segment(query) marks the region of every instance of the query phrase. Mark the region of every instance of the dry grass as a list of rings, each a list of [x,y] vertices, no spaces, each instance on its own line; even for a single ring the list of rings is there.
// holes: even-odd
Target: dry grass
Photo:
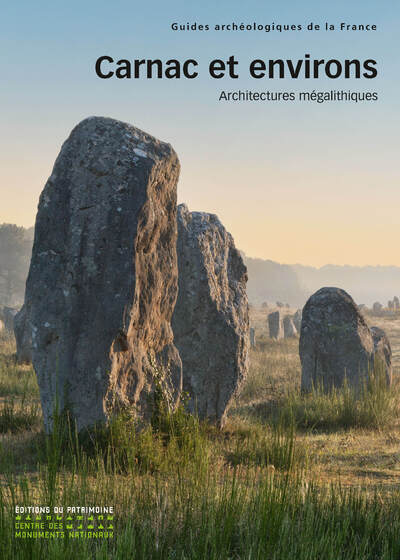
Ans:
[[[61,433],[49,439],[43,434],[40,412],[33,414],[39,402],[35,377],[31,368],[16,365],[13,355],[15,349],[13,339],[0,339],[0,428],[0,528],[0,536],[5,558],[48,557],[47,543],[25,543],[27,550],[18,556],[11,537],[12,517],[9,500],[16,498],[27,504],[52,502],[89,504],[98,502],[115,504],[120,523],[114,547],[107,549],[95,543],[82,541],[68,545],[68,556],[64,556],[60,545],[54,543],[54,558],[126,558],[135,550],[136,558],[273,558],[391,558],[397,557],[400,525],[400,476],[400,427],[397,413],[384,428],[298,429],[287,417],[290,394],[299,401],[300,367],[297,339],[273,341],[268,338],[267,319],[270,309],[251,309],[251,321],[257,332],[257,347],[251,351],[251,369],[240,397],[230,411],[227,426],[220,432],[183,414],[164,419],[163,426],[137,434],[124,420],[112,427],[112,433],[102,434],[96,449],[76,452]],[[394,387],[393,398],[397,398],[400,375],[400,318],[374,318],[373,323],[385,329],[391,341],[394,354]],[[331,495],[326,488],[335,483]],[[314,544],[313,552],[309,550],[310,539]],[[377,530],[377,522],[386,532]],[[254,556],[247,553],[254,546]],[[322,397],[318,406],[325,406]]]
[[[321,482],[340,481],[343,485],[354,487],[364,486],[372,490],[392,491],[400,489],[400,422],[398,416],[394,415],[392,423],[383,430],[354,428],[336,430],[312,430],[300,431],[297,436],[299,444],[307,448],[312,458],[312,472]],[[268,338],[267,314],[276,309],[268,308],[252,308],[251,313],[251,325],[256,329],[257,347],[251,351],[251,366],[248,379],[234,408],[231,412],[231,420],[239,418],[243,421],[251,421],[255,418],[271,418],[279,415],[286,395],[290,393],[298,393],[300,384],[301,369],[298,351],[298,339],[276,341]],[[393,371],[394,399],[400,392],[400,316],[386,317],[366,316],[368,324],[383,327],[391,343],[393,355]],[[400,402],[400,396],[397,403],[397,409]]]

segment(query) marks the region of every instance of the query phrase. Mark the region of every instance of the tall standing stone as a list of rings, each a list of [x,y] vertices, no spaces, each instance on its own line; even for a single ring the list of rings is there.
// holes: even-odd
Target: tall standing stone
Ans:
[[[396,296],[394,296],[393,301],[395,310],[398,311],[400,308],[400,302],[398,297]]]
[[[288,315],[283,318],[284,338],[292,338],[296,337],[298,333],[296,328],[292,317]]]
[[[299,349],[302,369],[301,387],[303,391],[310,391],[312,387],[321,386],[326,390],[343,385],[345,377],[350,385],[357,389],[363,383],[373,365],[375,348],[371,332],[357,306],[349,294],[338,288],[322,288],[310,297],[303,309],[303,314]]]
[[[282,315],[281,311],[271,312],[268,316],[269,336],[274,339],[279,340],[284,338],[283,322]]]
[[[35,237],[25,299],[27,318],[31,328],[33,363],[37,375],[46,430],[51,430],[53,410],[71,410],[79,429],[105,421],[110,414],[121,406],[133,407],[139,418],[147,418],[151,413],[152,396],[155,388],[161,389],[172,406],[178,402],[181,384],[181,362],[175,346],[170,322],[177,294],[176,221],[176,188],[179,172],[179,161],[171,146],[128,124],[104,117],[90,117],[76,126],[64,144],[40,198],[35,228]]]
[[[179,292],[172,323],[175,343],[181,356],[183,368],[183,387],[190,397],[188,404],[189,410],[222,426],[225,422],[228,409],[246,377],[248,369],[249,331],[248,301],[246,292],[247,270],[230,234],[226,231],[216,215],[200,212],[190,212],[184,204],[178,206],[178,244]]]

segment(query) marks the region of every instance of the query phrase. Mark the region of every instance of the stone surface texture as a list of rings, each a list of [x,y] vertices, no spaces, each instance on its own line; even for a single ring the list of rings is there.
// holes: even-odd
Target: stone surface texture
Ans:
[[[176,216],[176,186],[180,168],[178,159],[171,146],[128,124],[104,117],[90,117],[77,125],[63,145],[39,201],[32,258],[26,287],[25,308],[31,331],[33,364],[37,375],[46,430],[51,431],[53,410],[70,409],[79,430],[105,420],[120,407],[130,407],[140,419],[150,416],[155,388],[161,388],[172,406],[178,402],[182,380],[181,360],[174,344],[170,322],[177,295]]]
[[[375,346],[372,334],[364,318],[350,295],[343,290],[338,288],[327,287],[321,289],[311,296],[303,309],[300,343],[299,347],[302,370],[301,387],[303,391],[310,391],[313,386],[322,386],[325,390],[342,386],[346,376],[349,385],[358,389],[366,379],[374,361]]]
[[[246,290],[247,270],[230,234],[226,231],[216,215],[200,212],[190,212],[184,204],[178,207],[178,243],[179,293],[172,323],[175,343],[181,356],[183,367],[183,386],[189,397],[188,405],[189,410],[223,427],[228,409],[246,377],[248,368],[249,334],[249,310]]]

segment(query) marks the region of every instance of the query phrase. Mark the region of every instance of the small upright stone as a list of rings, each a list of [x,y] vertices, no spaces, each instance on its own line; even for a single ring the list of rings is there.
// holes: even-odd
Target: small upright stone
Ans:
[[[181,356],[183,368],[183,387],[190,397],[188,404],[189,410],[221,426],[225,423],[227,411],[247,375],[249,343],[249,316],[246,290],[247,270],[230,234],[226,231],[216,215],[200,212],[190,212],[185,204],[178,206],[178,246],[179,292],[172,322],[175,343]]]
[[[379,302],[375,302],[372,309],[373,311],[373,313],[380,314],[382,312],[383,308],[382,304]]]
[[[383,368],[385,374],[386,380],[387,385],[391,385],[392,381],[392,352],[390,343],[388,338],[384,330],[378,327],[374,326],[371,329],[374,345],[374,351],[375,357],[374,366],[379,368],[379,362]]]
[[[9,332],[13,333],[14,331],[14,318],[18,311],[17,309],[5,306],[2,313],[4,325],[5,329]]]
[[[269,333],[269,337],[277,340],[281,340],[284,336],[283,324],[282,315],[280,310],[270,313],[268,316]]]
[[[250,344],[251,348],[255,348],[256,346],[256,339],[255,328],[251,327],[250,330]]]
[[[293,321],[297,331],[299,333],[301,328],[302,314],[302,310],[300,309],[298,309],[295,313],[293,317]]]
[[[292,338],[296,337],[298,333],[296,328],[292,317],[288,315],[283,318],[284,338]]]
[[[33,364],[37,375],[46,431],[51,431],[54,411],[69,410],[79,430],[107,420],[114,411],[127,407],[141,420],[149,419],[156,389],[163,392],[172,409],[179,400],[182,381],[181,360],[174,344],[170,322],[177,295],[176,220],[176,188],[179,172],[179,161],[171,146],[126,123],[103,117],[90,117],[76,126],[63,146],[40,198],[35,228],[35,237],[25,297],[25,310],[31,330]]]

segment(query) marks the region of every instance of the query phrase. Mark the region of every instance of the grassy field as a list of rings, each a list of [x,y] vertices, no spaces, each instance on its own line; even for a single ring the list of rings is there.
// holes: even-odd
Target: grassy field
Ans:
[[[34,374],[30,367],[14,364],[14,340],[3,336],[0,340],[0,556],[5,559],[33,558],[160,559],[375,559],[400,559],[400,429],[399,420],[400,318],[368,318],[369,322],[383,327],[389,336],[394,350],[394,387],[388,391],[378,380],[369,385],[359,400],[347,389],[328,396],[317,393],[309,396],[299,395],[300,369],[297,339],[275,342],[267,337],[265,309],[252,309],[252,322],[257,332],[257,348],[252,350],[250,374],[238,400],[231,409],[227,425],[221,432],[185,414],[183,409],[172,415],[160,411],[149,428],[138,434],[130,417],[119,417],[108,430],[77,439],[61,419],[53,435],[47,438],[43,433],[39,397]],[[66,538],[30,538],[15,537],[15,510],[15,506],[114,506],[115,511],[110,538]]]

